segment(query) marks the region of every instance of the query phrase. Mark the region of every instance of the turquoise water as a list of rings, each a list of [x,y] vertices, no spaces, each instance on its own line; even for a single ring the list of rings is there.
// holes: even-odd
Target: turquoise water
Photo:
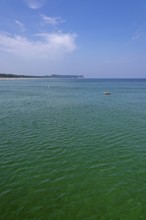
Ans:
[[[36,80],[33,79],[29,80],[10,80],[0,81],[0,220],[100,220],[133,220],[146,219],[146,104],[146,79],[120,80],[85,79],[77,80],[64,80],[42,79]],[[108,89],[112,94],[109,96],[103,96],[104,89]]]

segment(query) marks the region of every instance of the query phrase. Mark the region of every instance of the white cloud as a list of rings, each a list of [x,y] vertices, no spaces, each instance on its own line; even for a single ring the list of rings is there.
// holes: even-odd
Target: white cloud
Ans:
[[[43,14],[42,13],[41,17],[44,23],[47,24],[54,26],[59,24],[63,22],[65,22],[65,20],[64,20],[60,17],[50,17]]]
[[[45,2],[45,0],[25,0],[25,1],[29,8],[30,6],[31,9],[35,9],[33,10],[41,8],[44,4]]]
[[[75,42],[76,36],[75,34],[67,33],[44,33],[38,34],[36,35],[40,38],[38,40],[34,41],[31,40],[27,38],[19,36],[20,35],[12,36],[8,35],[4,33],[0,33],[0,51],[5,52],[12,55],[22,57],[26,59],[31,59],[35,60],[42,59],[57,59],[63,56],[67,53],[71,53],[72,52],[76,49],[76,45]]]
[[[15,20],[15,22],[19,27],[21,32],[24,32],[25,30],[24,24],[17,20]]]
[[[43,69],[49,72],[58,72],[62,70],[60,69],[66,67],[65,61],[69,59],[69,56],[66,56],[67,54],[72,53],[76,50],[77,46],[76,45],[76,39],[77,35],[73,33],[67,32],[65,33],[61,30],[57,30],[56,26],[61,23],[65,21],[60,17],[50,17],[43,14],[41,15],[41,23],[34,23],[34,27],[29,33],[29,28],[27,28],[27,32],[23,32],[26,30],[26,26],[18,19],[14,20],[15,24],[15,28],[17,27],[20,32],[15,33],[11,34],[10,32],[0,32],[0,55],[2,58],[0,61],[0,65],[4,72],[6,71],[21,72],[25,74],[29,74],[36,73],[40,74],[41,70]],[[35,0],[24,0],[30,8],[35,9],[41,7],[44,1],[40,0],[41,1]],[[48,31],[48,27],[49,26],[41,26],[44,25],[50,25],[49,29],[53,29]],[[65,58],[63,63],[62,58]],[[11,65],[6,65],[9,63]]]
[[[137,40],[141,38],[143,34],[143,31],[141,30],[139,30],[133,34],[132,41],[133,41]]]

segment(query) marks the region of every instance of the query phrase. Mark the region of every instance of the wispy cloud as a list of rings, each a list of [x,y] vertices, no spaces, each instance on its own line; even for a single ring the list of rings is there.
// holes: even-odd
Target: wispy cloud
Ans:
[[[73,53],[77,49],[77,45],[76,41],[77,35],[68,31],[64,32],[64,31],[57,28],[60,23],[65,22],[61,17],[50,17],[39,13],[35,11],[36,15],[38,15],[37,19],[29,25],[26,23],[21,22],[21,20],[17,19],[12,21],[15,26],[14,32],[16,30],[16,26],[19,31],[11,33],[9,32],[0,32],[0,53],[3,58],[1,61],[1,68],[6,69],[11,69],[14,71],[20,71],[32,74],[33,70],[34,74],[40,70],[42,71],[43,68],[50,71],[61,71],[59,67],[60,62],[60,67],[64,65],[61,59],[65,60],[64,61],[68,59],[68,54]],[[29,7],[35,9],[41,6],[35,4],[39,1],[33,1],[27,0],[27,3],[29,3]],[[10,65],[7,65],[9,59]],[[41,15],[41,20],[39,19]]]
[[[25,0],[25,1],[29,8],[34,9],[35,10],[40,8],[44,5],[45,1],[46,0]]]
[[[142,33],[143,32],[137,32],[133,35],[132,40],[133,41],[138,40],[140,37],[141,39]]]
[[[43,14],[41,14],[41,17],[44,23],[50,25],[55,26],[63,22],[65,22],[65,20],[64,20],[60,17],[53,17],[47,16]]]
[[[146,21],[144,22],[138,26],[137,30],[135,32],[132,37],[132,41],[134,41],[144,38],[144,37],[146,33]]]
[[[19,36],[19,35],[15,36],[11,36],[7,34],[3,33],[0,33],[0,51],[6,52],[13,55],[18,56],[22,56],[28,59],[30,58],[37,59],[45,59],[43,58],[57,59],[63,56],[67,53],[69,53],[73,52],[76,48],[76,44],[75,42],[76,36],[75,34],[67,33],[44,33],[38,34],[36,35],[40,38],[38,40],[34,41],[31,40],[27,38]]]
[[[25,31],[25,27],[23,23],[18,20],[15,20],[15,22],[19,27],[21,32],[24,32]]]
[[[140,29],[135,32],[132,37],[132,41],[134,42],[138,40],[142,40],[145,39],[146,31],[144,27]]]

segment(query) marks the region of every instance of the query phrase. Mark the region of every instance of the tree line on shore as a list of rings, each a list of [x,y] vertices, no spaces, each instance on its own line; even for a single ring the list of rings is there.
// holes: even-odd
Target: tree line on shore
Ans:
[[[40,76],[26,75],[16,74],[12,74],[0,73],[0,78],[83,78],[83,75],[60,75],[56,74],[48,75]]]
[[[0,73],[0,77],[3,78],[34,78],[38,77],[39,79],[39,76],[23,75],[17,74],[12,74]]]

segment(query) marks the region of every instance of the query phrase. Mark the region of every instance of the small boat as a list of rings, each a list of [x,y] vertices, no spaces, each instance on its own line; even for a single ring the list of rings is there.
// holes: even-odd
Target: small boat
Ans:
[[[103,94],[105,95],[109,95],[112,94],[108,91],[104,91]]]

